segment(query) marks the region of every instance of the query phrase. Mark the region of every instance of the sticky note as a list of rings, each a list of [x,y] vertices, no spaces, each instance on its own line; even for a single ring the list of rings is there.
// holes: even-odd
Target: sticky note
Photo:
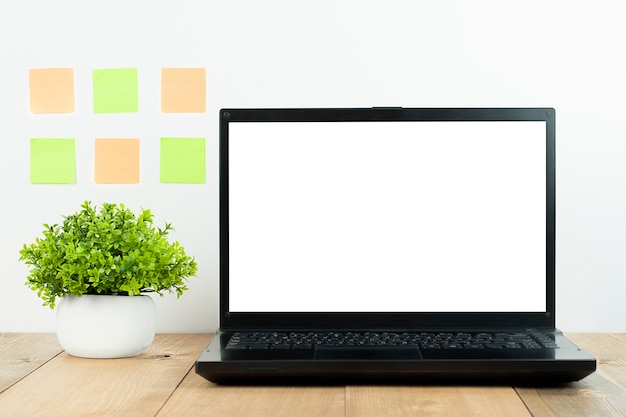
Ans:
[[[206,146],[204,138],[161,138],[160,155],[160,181],[163,183],[191,183],[200,184],[206,182]]]
[[[206,68],[162,68],[161,73],[161,111],[165,113],[202,113],[206,112]]]
[[[95,140],[94,182],[98,184],[137,184],[140,180],[140,143],[139,139],[131,138],[100,138]]]
[[[138,74],[136,68],[115,68],[113,69],[94,69],[92,73],[93,91],[94,113],[115,113],[138,112]]]
[[[75,141],[73,138],[31,138],[30,143],[30,181],[34,184],[72,184],[76,182],[76,164]]]
[[[73,68],[38,68],[29,70],[29,94],[30,112],[35,114],[54,113],[71,113],[75,111],[75,99],[74,72]]]

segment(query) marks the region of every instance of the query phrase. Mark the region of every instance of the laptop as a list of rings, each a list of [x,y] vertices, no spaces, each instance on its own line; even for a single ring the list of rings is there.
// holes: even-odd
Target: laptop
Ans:
[[[576,381],[595,371],[597,361],[555,329],[555,110],[551,108],[307,108],[301,109],[222,109],[220,113],[220,329],[196,362],[194,371],[210,381],[223,384],[340,383],[543,383]]]

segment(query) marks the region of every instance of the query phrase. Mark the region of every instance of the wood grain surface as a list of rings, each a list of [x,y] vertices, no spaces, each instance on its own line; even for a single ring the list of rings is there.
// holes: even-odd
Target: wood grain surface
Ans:
[[[52,334],[32,334],[0,333],[0,393],[4,391],[38,368],[57,355],[63,350],[57,340],[56,335]]]
[[[153,344],[145,353],[134,358],[108,360],[75,358],[63,352],[53,334],[18,334],[0,333],[0,417],[40,416],[53,417],[95,416],[172,417],[181,416],[328,417],[489,416],[535,417],[586,416],[626,416],[626,334],[604,333],[585,333],[567,334],[573,341],[597,357],[599,366],[597,372],[578,382],[556,386],[513,387],[505,386],[379,386],[223,386],[212,384],[196,374],[193,367],[196,358],[213,336],[209,334],[191,334],[157,335]]]
[[[157,335],[153,344],[146,352],[136,358],[112,359],[86,359],[73,357],[64,352],[55,357],[0,395],[0,416],[44,416],[48,417],[89,416],[130,416],[134,417],[155,416],[165,403],[191,368],[200,350],[208,344],[211,336],[204,334],[195,335]]]

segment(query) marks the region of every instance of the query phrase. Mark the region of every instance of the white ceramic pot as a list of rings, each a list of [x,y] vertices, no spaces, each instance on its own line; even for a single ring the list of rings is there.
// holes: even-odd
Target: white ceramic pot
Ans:
[[[154,302],[150,296],[144,295],[135,296],[109,295],[83,295],[79,296],[68,296],[61,298],[57,308],[57,337],[62,347],[70,354],[74,356],[89,358],[117,358],[130,357],[138,355],[148,348],[153,341],[156,329],[156,310]]]

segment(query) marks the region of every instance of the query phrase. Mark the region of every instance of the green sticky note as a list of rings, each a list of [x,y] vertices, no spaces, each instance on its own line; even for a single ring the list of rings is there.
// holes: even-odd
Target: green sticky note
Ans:
[[[160,181],[163,183],[188,183],[201,184],[206,182],[206,146],[204,138],[161,138],[160,157]]]
[[[75,140],[71,138],[31,138],[30,147],[30,179],[32,184],[74,184],[76,181],[76,169]]]
[[[94,69],[92,74],[93,82],[93,91],[94,113],[115,113],[138,112],[138,76],[136,68],[117,68],[113,69]]]

